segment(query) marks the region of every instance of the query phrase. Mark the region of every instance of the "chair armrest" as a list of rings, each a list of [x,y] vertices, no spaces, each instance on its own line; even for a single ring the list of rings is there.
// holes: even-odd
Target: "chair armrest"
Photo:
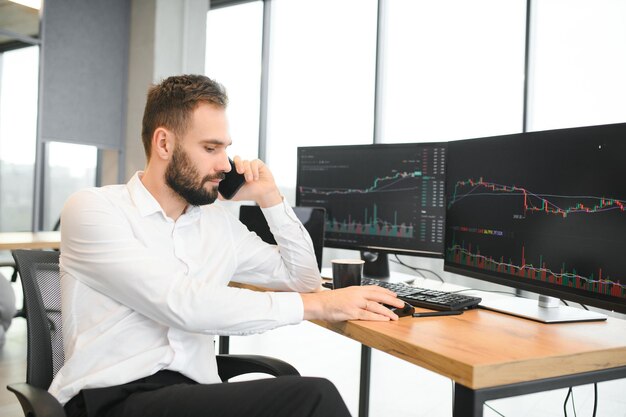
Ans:
[[[282,360],[271,357],[256,355],[217,355],[218,373],[223,382],[231,378],[240,375],[250,373],[263,373],[275,376],[300,375],[298,371],[293,366]]]
[[[66,417],[65,411],[62,405],[58,402],[56,398],[46,391],[26,383],[15,383],[7,386],[7,389],[15,394],[21,405],[26,416],[39,417]]]

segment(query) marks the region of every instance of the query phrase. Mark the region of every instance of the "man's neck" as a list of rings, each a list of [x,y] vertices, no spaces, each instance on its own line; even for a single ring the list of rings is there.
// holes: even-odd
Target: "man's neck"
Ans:
[[[167,216],[175,221],[184,213],[188,205],[186,201],[172,190],[163,180],[162,178],[157,177],[157,173],[147,168],[146,169],[140,179],[142,183],[159,204]]]

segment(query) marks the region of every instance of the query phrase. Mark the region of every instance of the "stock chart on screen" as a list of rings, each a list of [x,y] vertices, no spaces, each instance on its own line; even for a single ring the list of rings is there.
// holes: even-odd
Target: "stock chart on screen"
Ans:
[[[327,213],[325,245],[353,249],[378,249],[401,253],[420,253],[441,256],[443,250],[445,203],[445,147],[441,144],[389,144],[298,148],[297,205],[325,207]]]
[[[475,274],[480,277],[515,286],[526,283],[531,290],[551,289],[592,299],[607,300],[619,304],[626,302],[626,182],[623,171],[626,160],[626,125],[608,125],[584,128],[547,131],[461,141],[450,143],[447,185],[446,265]]]

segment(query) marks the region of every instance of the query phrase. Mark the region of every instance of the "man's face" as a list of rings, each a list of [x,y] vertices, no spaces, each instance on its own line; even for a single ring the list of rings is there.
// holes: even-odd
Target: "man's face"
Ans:
[[[165,180],[169,187],[191,205],[204,205],[213,203],[216,199],[218,194],[217,187],[220,180],[224,178],[224,173],[230,170],[230,165],[225,151],[230,142],[224,110],[210,105],[202,104],[194,112],[188,130],[183,137],[177,137],[171,159],[166,169]]]
[[[211,186],[209,189],[205,188],[205,183],[211,185],[214,180],[223,179],[224,173],[219,173],[212,175],[201,176],[182,147],[179,142],[177,142],[170,162],[167,167],[165,174],[165,178],[168,185],[179,195],[191,205],[199,206],[213,203],[217,198],[217,186]]]

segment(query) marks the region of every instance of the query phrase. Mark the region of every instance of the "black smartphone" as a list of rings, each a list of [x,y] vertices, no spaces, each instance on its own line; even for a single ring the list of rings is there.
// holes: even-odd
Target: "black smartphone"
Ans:
[[[245,179],[244,175],[237,173],[234,162],[229,157],[229,161],[231,166],[231,170],[225,174],[225,178],[219,183],[218,188],[219,193],[226,199],[231,199],[236,193],[245,183]]]

